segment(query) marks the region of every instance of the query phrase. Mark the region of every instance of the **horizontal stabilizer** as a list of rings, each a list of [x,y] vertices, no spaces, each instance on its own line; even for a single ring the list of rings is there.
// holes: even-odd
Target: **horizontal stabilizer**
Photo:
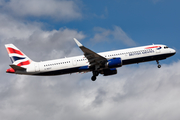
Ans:
[[[10,65],[9,66],[15,70],[25,70],[27,69],[22,67],[12,64]]]

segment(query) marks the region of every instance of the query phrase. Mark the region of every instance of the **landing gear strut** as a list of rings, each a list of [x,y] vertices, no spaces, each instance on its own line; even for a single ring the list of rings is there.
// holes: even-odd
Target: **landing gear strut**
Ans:
[[[161,65],[159,64],[159,60],[156,60],[156,61],[158,65],[158,66],[156,67],[161,68]]]
[[[96,80],[96,76],[100,75],[99,74],[99,73],[100,72],[96,71],[91,72],[93,73],[93,76],[91,78],[92,81],[95,81]]]

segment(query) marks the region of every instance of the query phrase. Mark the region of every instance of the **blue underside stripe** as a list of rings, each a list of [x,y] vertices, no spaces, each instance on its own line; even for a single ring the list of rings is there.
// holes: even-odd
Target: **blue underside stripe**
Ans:
[[[57,75],[68,74],[77,72],[90,71],[89,67],[87,66],[81,66],[83,67],[79,67],[64,69],[58,70],[46,72],[35,74],[36,75],[43,75],[45,76],[48,75],[46,76],[51,75]]]

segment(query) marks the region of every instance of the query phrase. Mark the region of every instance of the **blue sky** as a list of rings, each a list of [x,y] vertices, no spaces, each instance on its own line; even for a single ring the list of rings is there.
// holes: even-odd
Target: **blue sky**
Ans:
[[[152,120],[157,119],[170,120],[178,120],[180,117],[180,84],[179,80],[180,76],[179,44],[180,34],[180,20],[179,7],[180,1],[176,0],[97,0],[19,0],[0,0],[0,56],[1,60],[0,65],[0,118],[4,120],[10,120],[14,119],[23,120],[47,120],[51,119],[56,120],[62,119],[63,120],[107,120],[111,119],[118,120]],[[74,56],[83,54],[74,41],[74,37],[78,39],[82,44],[96,52],[102,52],[112,50],[152,44],[165,44],[172,48],[176,49],[177,53],[173,56],[159,63],[163,66],[159,70],[155,61],[146,63],[123,66],[117,69],[118,73],[115,75],[105,77],[100,74],[95,82],[90,81],[92,73],[64,75],[58,76],[49,76],[43,77],[19,75],[5,73],[11,62],[3,44],[12,43],[34,61],[41,61]]]
[[[179,33],[180,29],[180,23],[179,4],[180,2],[177,0],[170,1],[166,0],[159,0],[155,1],[151,0],[142,0],[134,1],[120,0],[122,1],[115,0],[111,1],[105,0],[96,1],[93,0],[89,1],[81,1],[79,4],[80,11],[82,15],[82,17],[78,19],[74,20],[66,21],[55,21],[51,19],[45,19],[45,23],[49,25],[47,29],[58,29],[62,27],[65,27],[69,28],[76,29],[83,32],[86,36],[82,41],[86,46],[89,45],[89,41],[96,33],[93,28],[98,27],[103,28],[109,30],[113,30],[113,27],[116,26],[120,27],[131,39],[136,42],[136,46],[146,45],[150,44],[155,43],[165,44],[177,50],[177,55],[173,58],[177,60],[179,55],[178,51],[179,46],[178,45],[180,37]],[[109,36],[106,36],[110,38],[106,42],[105,40],[89,46],[96,51],[104,51],[114,49],[119,49],[129,47],[131,47]]]

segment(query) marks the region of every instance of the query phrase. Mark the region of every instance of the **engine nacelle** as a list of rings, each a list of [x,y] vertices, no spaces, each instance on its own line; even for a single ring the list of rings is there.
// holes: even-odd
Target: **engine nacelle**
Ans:
[[[122,66],[122,62],[121,58],[115,58],[108,60],[108,61],[105,66],[107,67],[105,68],[110,68],[121,67]]]
[[[105,69],[101,72],[104,72],[102,73],[105,77],[106,76],[117,74],[117,69],[115,68],[111,68],[113,69]]]

